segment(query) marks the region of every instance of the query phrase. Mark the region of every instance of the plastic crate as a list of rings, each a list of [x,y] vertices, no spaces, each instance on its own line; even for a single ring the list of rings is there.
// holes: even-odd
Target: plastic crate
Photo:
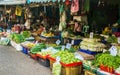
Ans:
[[[82,64],[81,60],[80,62],[76,62],[67,64],[61,62],[61,65],[65,67],[72,67],[82,65]]]
[[[104,71],[98,70],[97,73],[97,75],[115,75],[117,74],[112,74]]]
[[[74,40],[74,44],[72,45],[79,45],[82,40],[81,39],[70,39],[70,43],[72,40]]]
[[[80,66],[68,67],[63,67],[62,65],[62,68],[61,75],[81,75],[82,71],[82,65],[78,65]]]
[[[36,54],[29,53],[30,57],[35,60],[38,60],[37,56],[36,55]]]
[[[98,54],[99,53],[103,53],[101,52],[94,52],[89,50],[79,49],[79,51],[92,55]]]
[[[62,62],[60,62],[63,67],[72,67],[82,65],[82,62],[80,61],[81,62],[77,62],[66,64]],[[53,61],[56,61],[56,59],[49,56],[48,58]]]
[[[53,67],[53,64],[55,61],[51,59],[49,59],[50,63],[50,67],[51,71]]]
[[[28,54],[28,49],[24,47],[22,47],[22,51],[24,54]]]
[[[106,66],[102,64],[100,66],[100,70],[110,73],[114,74],[114,69]]]
[[[48,57],[48,55],[43,56],[39,54],[36,54],[36,56],[43,59],[47,59]]]
[[[46,67],[49,67],[50,65],[50,61],[47,59],[39,58],[38,56],[38,62],[42,65]]]
[[[120,73],[117,73],[116,71],[115,75],[120,75]]]

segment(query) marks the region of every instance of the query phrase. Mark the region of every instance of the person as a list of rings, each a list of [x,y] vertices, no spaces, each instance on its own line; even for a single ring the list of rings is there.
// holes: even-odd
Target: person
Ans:
[[[38,27],[37,34],[40,35],[45,29],[45,28],[43,24],[40,24],[39,29]]]

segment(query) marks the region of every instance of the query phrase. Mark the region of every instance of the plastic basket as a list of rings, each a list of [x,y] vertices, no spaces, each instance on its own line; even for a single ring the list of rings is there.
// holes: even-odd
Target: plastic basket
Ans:
[[[115,75],[120,75],[120,73],[115,72]]]
[[[78,65],[80,66],[68,67],[62,67],[61,75],[81,75],[82,69],[82,65]]]
[[[30,57],[35,60],[38,60],[37,56],[36,55],[36,54],[29,53]]]
[[[106,66],[102,64],[100,66],[100,70],[110,73],[114,74],[114,69]]]
[[[42,56],[44,55],[38,54],[36,54],[36,56],[43,59],[47,59],[48,57],[48,55]]]
[[[50,68],[52,71],[53,64],[55,61],[51,59],[49,59],[50,63]]]
[[[24,47],[21,48],[23,48],[22,51],[24,54],[28,54],[28,49]]]
[[[94,52],[89,50],[79,49],[79,51],[92,55],[98,54],[99,53],[103,53],[101,52]]]
[[[77,62],[66,64],[62,62],[60,62],[63,67],[72,67],[82,65],[82,62],[80,61],[81,62]],[[49,59],[53,61],[56,61],[56,59],[49,56]]]
[[[62,62],[61,61],[62,66],[67,67],[72,67],[82,65],[82,62],[77,62],[66,64]]]
[[[49,67],[50,65],[50,61],[47,59],[39,58],[38,56],[38,62],[42,65],[46,67]]]
[[[98,70],[97,73],[97,75],[115,75],[117,74],[112,74],[104,71]]]

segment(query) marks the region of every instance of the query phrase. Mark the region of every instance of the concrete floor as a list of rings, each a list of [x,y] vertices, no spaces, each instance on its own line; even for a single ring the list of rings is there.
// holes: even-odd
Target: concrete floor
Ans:
[[[48,68],[41,65],[36,61],[32,59],[28,56],[22,53],[23,52],[16,51],[13,47],[9,46],[1,46],[0,44],[0,75],[52,75],[51,72],[52,71]]]

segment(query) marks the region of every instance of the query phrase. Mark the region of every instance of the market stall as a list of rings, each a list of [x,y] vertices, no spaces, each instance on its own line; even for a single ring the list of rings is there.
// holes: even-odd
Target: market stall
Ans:
[[[107,17],[105,15],[105,11],[103,14],[96,11],[96,8],[100,12],[100,8],[104,7],[105,3],[104,1],[96,1],[96,2],[88,0],[58,0],[51,0],[53,1],[47,0],[27,0],[28,6],[25,6],[25,21],[27,21],[23,24],[15,24],[10,32],[5,32],[1,31],[0,34],[1,39],[0,42],[7,45],[9,41],[10,43],[11,41],[11,46],[13,46],[18,51],[20,51],[25,54],[29,56],[42,65],[46,67],[50,68],[53,75],[83,75],[81,74],[88,75],[109,75],[119,75],[120,71],[119,69],[120,65],[120,55],[119,57],[120,51],[119,52],[120,46],[120,39],[118,35],[113,32],[119,32],[119,24],[116,25],[112,27],[110,24],[106,24],[105,20],[106,21]],[[16,3],[24,4],[25,1],[18,2],[19,0]],[[93,7],[94,7],[96,12],[95,13],[92,8]],[[90,3],[93,3],[93,6],[90,6]],[[8,39],[4,38],[3,40],[3,36],[7,37]],[[18,5],[17,9],[21,8]],[[96,5],[98,6],[94,6],[94,3]],[[92,19],[88,17],[93,17]],[[93,21],[93,24],[90,23]],[[103,24],[105,25],[107,26],[103,26]],[[92,14],[91,11],[93,11],[93,12]],[[12,4],[11,1],[10,4]],[[16,15],[19,16],[19,14]],[[96,24],[97,22],[98,26]]]

